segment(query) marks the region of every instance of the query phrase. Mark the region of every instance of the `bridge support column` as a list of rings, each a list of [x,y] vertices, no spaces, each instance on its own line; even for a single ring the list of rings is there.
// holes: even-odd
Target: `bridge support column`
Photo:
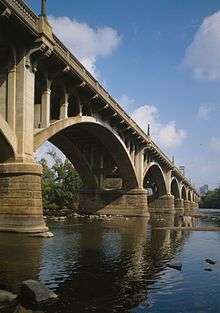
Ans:
[[[79,213],[92,214],[105,214],[112,215],[135,216],[149,216],[148,208],[147,195],[147,191],[143,189],[133,189],[128,191],[124,190],[85,190],[80,192],[80,198]]]
[[[185,215],[190,214],[191,210],[191,202],[187,200],[184,200],[184,213],[187,214]]]
[[[190,202],[190,207],[191,211],[195,211],[199,208],[198,207],[197,203],[193,202]]]
[[[194,208],[194,209],[198,209],[199,207],[199,203],[195,202],[193,202]]]
[[[164,195],[160,197],[159,198],[154,200],[155,201],[150,202],[149,207],[149,212],[156,213],[174,213],[174,196],[170,195]]]
[[[184,211],[184,200],[182,199],[175,199],[174,201],[175,211],[179,213],[183,213]]]
[[[41,182],[42,166],[32,163],[5,163],[0,165],[0,231],[33,233],[48,231],[43,218],[42,203]]]

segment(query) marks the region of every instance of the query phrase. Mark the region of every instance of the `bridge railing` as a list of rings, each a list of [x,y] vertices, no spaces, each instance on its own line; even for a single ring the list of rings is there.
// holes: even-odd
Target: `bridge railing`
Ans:
[[[38,17],[33,11],[24,1],[20,0],[0,0],[0,2],[4,4],[7,8],[8,7],[17,13],[20,17],[24,18],[27,23],[36,30],[37,30],[37,25]]]

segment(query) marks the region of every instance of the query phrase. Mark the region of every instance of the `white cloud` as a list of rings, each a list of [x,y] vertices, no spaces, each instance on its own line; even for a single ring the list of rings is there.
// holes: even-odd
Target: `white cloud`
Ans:
[[[211,113],[215,111],[216,111],[217,108],[215,108],[217,107],[211,104],[203,104],[201,105],[200,106],[198,110],[198,117],[201,119],[207,120]]]
[[[78,57],[83,64],[93,75],[97,75],[96,67],[96,63],[97,57],[102,56],[106,56],[110,54],[117,48],[119,44],[121,39],[118,33],[115,29],[109,27],[91,28],[88,24],[79,22],[75,20],[65,16],[59,17],[50,16],[49,19],[54,31],[59,38],[70,49],[72,53]]]
[[[220,138],[212,137],[209,143],[209,146],[213,149],[219,151],[220,151]]]
[[[202,24],[195,35],[191,45],[187,48],[185,57],[184,61],[185,65],[193,70],[195,77],[200,78],[211,80],[215,80],[220,79],[220,10],[214,14],[205,18]]]
[[[127,95],[123,94],[118,100],[119,103],[123,108],[125,110],[128,112],[132,111],[134,107],[135,103],[135,100],[131,98],[130,99]]]
[[[156,106],[150,105],[143,105],[132,112],[131,116],[145,132],[147,132],[148,124],[150,124],[151,130],[151,136],[157,143],[165,148],[174,148],[180,146],[187,135],[185,130],[178,129],[175,121],[171,121],[167,124],[163,124],[160,120],[159,112]]]

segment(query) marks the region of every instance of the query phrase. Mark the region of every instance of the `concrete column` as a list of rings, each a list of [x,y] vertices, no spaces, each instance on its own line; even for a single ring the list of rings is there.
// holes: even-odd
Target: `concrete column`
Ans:
[[[41,128],[46,128],[50,126],[50,104],[51,90],[50,88],[46,88],[43,93],[42,95],[41,104]]]
[[[41,188],[41,178],[42,168],[40,165],[34,164],[12,163],[8,164],[0,164],[0,231],[23,232],[43,232],[48,230],[43,219],[42,203]]]
[[[31,66],[26,66],[26,61],[25,56],[20,60],[17,66],[16,85],[16,133],[18,141],[17,142],[17,151],[16,160],[20,162],[29,162],[33,161],[33,141],[34,109],[34,93],[35,75]]]
[[[16,101],[16,66],[13,66],[11,70],[9,71],[8,75],[8,79],[7,98],[7,121],[13,131],[15,130],[15,119]]]
[[[167,194],[171,194],[171,185],[172,171],[170,170],[168,171],[167,171],[164,173],[166,186]]]
[[[135,163],[135,147],[136,146],[132,145],[131,154],[131,158],[133,163]]]
[[[184,200],[182,199],[175,199],[174,202],[175,210],[176,212],[183,213],[184,211]]]
[[[186,214],[190,213],[191,209],[190,201],[186,200],[184,200],[184,213]]]
[[[139,188],[143,188],[144,172],[144,150],[139,148],[135,156],[134,162],[137,178],[138,178]]]
[[[60,110],[60,119],[63,119],[68,118],[68,93],[65,93],[64,98],[64,103],[61,105]]]
[[[112,215],[135,216],[149,216],[147,198],[147,191],[143,189],[134,189],[129,191],[123,190],[85,190],[80,192],[80,198],[79,213],[92,214],[107,214]]]

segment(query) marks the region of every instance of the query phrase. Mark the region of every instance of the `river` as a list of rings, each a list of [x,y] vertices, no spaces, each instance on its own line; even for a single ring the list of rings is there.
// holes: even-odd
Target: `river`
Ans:
[[[0,234],[0,286],[16,292],[21,282],[27,279],[36,279],[42,281],[59,295],[59,301],[55,304],[44,308],[41,312],[48,313],[92,312],[103,313],[153,313],[160,312],[175,313],[220,312],[220,232],[214,231],[188,231],[165,229],[158,230],[154,228],[160,226],[179,226],[181,221],[178,217],[171,215],[152,216],[150,220],[145,218],[118,218],[104,219],[74,218],[65,222],[49,221],[50,230],[54,233],[54,238],[50,239],[35,238],[19,234]],[[220,210],[202,210],[204,216],[192,221],[197,226],[220,226]],[[167,263],[182,262],[182,270],[180,271],[167,267]],[[210,265],[205,262],[206,257],[217,261],[216,265]],[[212,271],[204,270],[208,268]]]

